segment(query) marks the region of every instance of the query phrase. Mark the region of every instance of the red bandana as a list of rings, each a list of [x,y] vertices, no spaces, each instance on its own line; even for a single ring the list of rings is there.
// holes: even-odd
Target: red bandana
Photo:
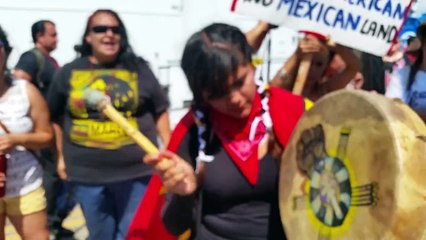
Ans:
[[[213,128],[225,149],[239,169],[242,173],[252,185],[256,184],[258,177],[259,167],[258,150],[258,146],[260,142],[266,134],[266,128],[261,118],[262,116],[262,107],[260,95],[256,93],[252,107],[251,112],[248,118],[240,120],[216,111],[212,109],[212,116]],[[252,131],[252,138],[250,141],[250,133]],[[251,128],[256,128],[252,130]]]

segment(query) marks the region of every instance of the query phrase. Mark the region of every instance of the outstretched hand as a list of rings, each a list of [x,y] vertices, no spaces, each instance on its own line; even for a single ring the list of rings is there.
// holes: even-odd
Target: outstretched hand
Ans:
[[[189,195],[195,192],[197,186],[195,173],[191,165],[187,162],[174,153],[167,151],[162,151],[158,154],[145,156],[144,163],[152,165],[157,173],[162,179],[164,186],[174,193],[181,195]]]

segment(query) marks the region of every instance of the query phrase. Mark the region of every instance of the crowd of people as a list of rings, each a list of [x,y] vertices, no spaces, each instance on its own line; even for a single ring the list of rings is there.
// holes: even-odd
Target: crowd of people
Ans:
[[[415,59],[413,63],[405,66],[394,71],[390,81],[386,90],[386,96],[388,97],[401,99],[420,115],[420,116],[426,123],[426,81],[425,83],[426,75],[426,21],[420,24],[417,30],[417,37],[420,44],[414,49],[410,49],[410,53],[414,55]]]
[[[171,139],[167,95],[145,60],[132,50],[124,23],[115,11],[101,8],[90,15],[78,48],[79,57],[61,67],[50,54],[57,46],[56,26],[52,21],[42,20],[34,23],[31,30],[34,48],[22,54],[13,72],[5,68],[13,43],[9,43],[6,33],[0,28],[0,155],[5,156],[7,168],[0,176],[0,187],[5,188],[5,194],[0,199],[0,239],[4,239],[4,227],[7,217],[23,239],[73,239],[73,232],[62,227],[62,222],[77,202],[81,207],[89,234],[88,239],[125,239],[130,224],[154,172],[158,174],[169,191],[163,211],[164,224],[172,234],[179,235],[191,228],[192,239],[286,239],[278,208],[278,176],[281,156],[293,129],[310,101],[314,102],[330,92],[349,87],[359,89],[371,79],[361,58],[349,48],[335,43],[330,39],[309,32],[300,40],[297,48],[270,82],[270,87],[263,86],[264,82],[256,80],[252,56],[259,48],[266,34],[276,27],[262,21],[246,34],[232,25],[215,23],[205,27],[192,35],[186,43],[181,60],[181,66],[193,95],[192,107],[184,118],[187,123],[181,139]],[[426,23],[422,23],[417,30],[418,48],[410,51],[416,56],[414,62],[393,71],[385,96],[402,99],[426,121]],[[159,154],[147,155],[116,123],[88,104],[84,96],[86,89],[94,89],[109,97],[111,105],[125,117],[127,121],[157,146],[172,144],[178,146],[176,151],[161,150]],[[301,96],[291,94],[302,60],[306,55],[310,56],[310,66]],[[375,77],[375,81],[386,81]]]

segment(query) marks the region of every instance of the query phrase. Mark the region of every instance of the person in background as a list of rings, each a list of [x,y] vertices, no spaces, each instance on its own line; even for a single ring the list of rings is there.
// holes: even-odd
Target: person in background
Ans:
[[[385,86],[387,86],[391,78],[393,72],[406,66],[407,65],[411,65],[412,63],[406,51],[407,49],[402,48],[402,42],[399,40],[393,44],[389,52],[384,56],[383,55],[383,60],[385,68]]]
[[[145,153],[117,124],[87,104],[83,98],[84,90],[91,89],[97,90],[110,98],[112,106],[118,110],[129,122],[143,133],[150,140],[156,144],[158,133],[164,145],[168,143],[170,135],[169,117],[167,111],[169,104],[167,97],[145,60],[135,55],[129,43],[126,28],[116,12],[106,9],[100,9],[91,14],[87,21],[80,47],[80,56],[57,71],[48,93],[48,103],[53,121],[61,125],[62,129],[57,134],[57,144],[61,157],[59,162],[61,175],[69,180],[72,184],[75,195],[82,209],[85,218],[90,240],[124,239],[135,211],[144,193],[153,171],[152,167],[143,163],[142,158]]]
[[[46,20],[41,20],[34,23],[31,28],[31,34],[34,44],[34,48],[22,54],[15,67],[13,74],[16,78],[24,79],[33,83],[40,91],[45,96],[46,96],[50,83],[51,85],[53,75],[59,67],[57,62],[50,54],[56,49],[58,40],[57,35],[56,26],[52,21]]]
[[[0,198],[0,238],[5,240],[5,231],[6,217],[8,218],[22,239],[33,240],[48,240],[47,217],[45,212],[46,204],[42,182],[43,170],[34,152],[50,145],[53,138],[53,132],[49,120],[49,114],[46,102],[35,86],[22,79],[13,79],[6,71],[7,59],[12,49],[2,28],[0,27],[0,146],[0,154],[6,157],[6,174],[0,174],[1,184],[5,189],[5,195]]]
[[[324,75],[324,78],[329,78],[335,75],[339,74],[346,69],[346,64],[345,62],[339,54],[333,53],[333,56],[329,63],[326,71]],[[348,83],[345,88],[346,89],[353,90],[360,89],[363,87],[364,81],[364,76],[361,72],[357,72],[353,78]],[[361,54],[359,51],[354,51],[354,55],[358,56]]]
[[[35,85],[45,98],[54,74],[59,67],[57,62],[50,54],[56,49],[58,41],[56,27],[52,21],[46,20],[41,20],[34,23],[31,28],[31,34],[34,44],[34,48],[22,54],[15,67],[14,77],[27,80]],[[58,176],[56,168],[55,153],[53,145],[52,147],[41,151],[42,162],[44,171],[43,178],[43,182],[46,194],[48,222],[50,237],[52,239],[63,239],[61,240],[73,239],[74,232],[68,229],[62,228],[62,223],[72,210],[76,203],[73,197],[69,184]]]
[[[181,66],[185,74],[194,97],[192,108],[177,126],[173,134],[183,133],[181,140],[174,136],[171,140],[171,145],[178,146],[176,152],[164,151],[157,155],[146,156],[144,162],[152,164],[163,181],[164,185],[171,193],[163,210],[163,221],[168,230],[175,235],[182,234],[186,229],[191,229],[191,239],[207,239],[214,240],[225,239],[246,240],[285,239],[278,208],[278,176],[281,154],[294,127],[304,110],[305,103],[303,98],[274,87],[266,88],[260,84],[257,92],[252,61],[252,48],[247,41],[245,36],[238,28],[225,24],[216,23],[208,26],[192,35],[186,44],[181,62]],[[194,205],[198,212],[193,215]]]
[[[297,76],[300,63],[303,55],[306,54],[313,54],[306,81],[302,92],[302,96],[306,97],[314,102],[326,94],[335,90],[345,88],[346,86],[355,76],[361,69],[361,64],[358,57],[354,54],[352,50],[339,44],[337,44],[332,41],[323,39],[315,34],[306,34],[304,38],[301,39],[295,52],[286,62],[276,75],[271,81],[271,85],[280,87],[292,91]],[[345,68],[343,69],[333,69],[333,73],[329,73],[328,68],[335,54],[338,54],[343,61]]]
[[[407,47],[405,51],[405,52],[407,55],[408,61],[410,65],[414,63],[417,57],[416,54],[418,54],[418,49],[421,48],[421,43],[418,37],[412,37],[407,40]]]
[[[415,54],[416,58],[414,62],[411,66],[406,66],[394,72],[388,85],[386,91],[386,96],[392,98],[397,98],[401,99],[420,115],[419,116],[426,122],[426,22],[422,22],[417,29],[416,34],[421,43]]]
[[[364,82],[362,88],[364,90],[374,92],[381,94],[385,94],[385,65],[382,57],[373,55],[365,52],[360,52],[360,58],[362,63],[362,67],[361,72],[364,78]]]

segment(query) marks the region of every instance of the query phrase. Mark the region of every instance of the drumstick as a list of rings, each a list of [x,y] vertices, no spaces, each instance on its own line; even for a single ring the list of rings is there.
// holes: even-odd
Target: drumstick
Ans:
[[[309,70],[311,63],[312,57],[313,57],[312,53],[306,53],[302,55],[302,58],[299,67],[297,75],[293,88],[292,92],[297,95],[301,95],[306,81]]]
[[[130,124],[127,119],[122,116],[111,104],[109,98],[100,92],[96,90],[91,89],[87,89],[84,93],[83,98],[88,105],[88,107],[94,108],[103,113],[114,122],[118,124],[120,128],[122,128],[128,136],[132,138],[146,153],[151,154],[155,154],[159,152],[159,151],[155,145],[139,131]]]
[[[128,136],[132,138],[136,143],[139,146],[149,155],[157,154],[159,151],[157,147],[145,136],[138,130],[133,127],[128,121],[128,120],[121,115],[111,104],[109,98],[100,92],[96,90],[92,89],[87,89],[84,93],[83,98],[89,107],[94,108],[103,113],[114,122],[118,124],[120,128],[122,128]],[[162,159],[159,164],[171,164],[171,161],[163,161],[166,159]]]

